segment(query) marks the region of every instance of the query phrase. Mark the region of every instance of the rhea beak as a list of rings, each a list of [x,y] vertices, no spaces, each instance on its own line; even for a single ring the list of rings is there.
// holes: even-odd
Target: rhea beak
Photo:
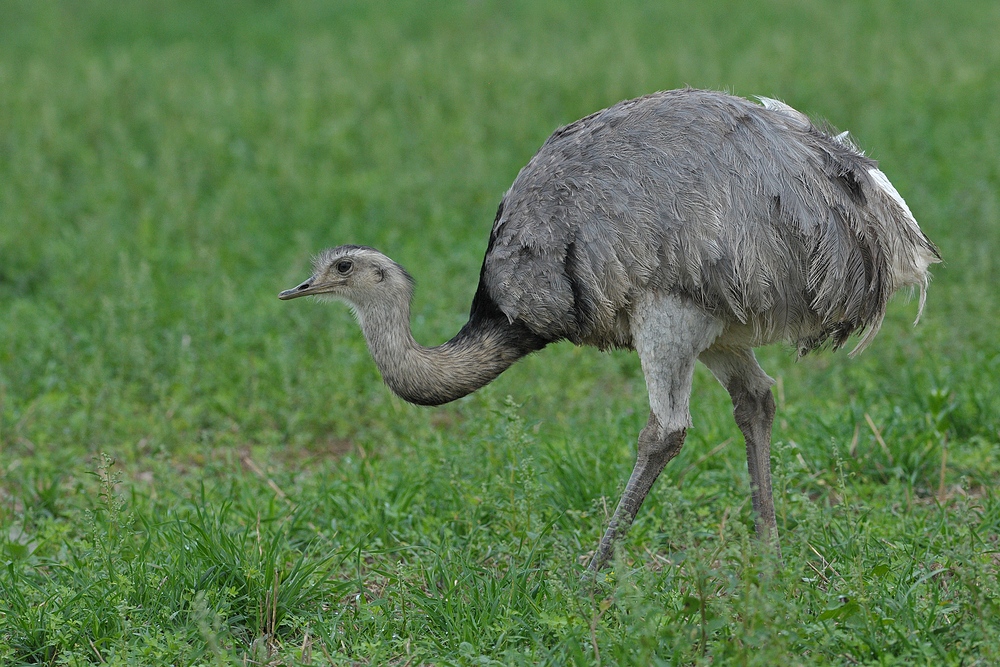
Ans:
[[[321,290],[314,286],[314,279],[310,278],[296,287],[280,292],[278,298],[282,300],[288,300],[307,295],[319,293]]]

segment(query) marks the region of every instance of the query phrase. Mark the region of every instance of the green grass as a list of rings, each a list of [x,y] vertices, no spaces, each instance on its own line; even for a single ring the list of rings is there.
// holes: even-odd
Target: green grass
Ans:
[[[206,2],[1,2],[0,23],[0,664],[529,664],[988,665],[1000,663],[1000,305],[996,295],[1000,234],[1000,5],[990,0],[883,2],[518,2]],[[418,281],[413,324],[418,340],[436,344],[463,324],[497,203],[519,169],[554,128],[626,97],[686,85],[777,97],[854,134],[889,174],[942,254],[920,327],[910,327],[916,305],[897,298],[877,341],[859,358],[823,353],[798,361],[786,348],[763,349],[758,357],[779,383],[773,462],[784,564],[771,563],[755,549],[744,453],[725,392],[699,368],[688,444],[654,488],[615,563],[595,590],[579,578],[625,482],[648,406],[636,357],[558,344],[520,363],[483,391],[443,408],[420,409],[401,402],[384,389],[347,308],[274,298],[307,276],[311,252],[347,241],[375,245],[408,267]]]

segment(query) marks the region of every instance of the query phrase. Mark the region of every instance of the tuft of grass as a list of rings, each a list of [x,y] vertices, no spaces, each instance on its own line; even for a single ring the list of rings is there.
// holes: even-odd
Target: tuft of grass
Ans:
[[[234,488],[209,490],[202,486],[196,494],[164,506],[134,494],[130,503],[118,490],[122,474],[104,454],[97,462],[92,500],[78,513],[82,528],[68,533],[56,524],[40,522],[29,540],[25,532],[9,535],[6,571],[0,574],[0,616],[5,622],[4,642],[8,660],[46,663],[79,659],[103,662],[116,655],[134,659],[195,660],[237,655],[227,646],[238,645],[255,654],[262,649],[268,656],[288,635],[300,632],[303,622],[323,601],[339,597],[350,585],[334,577],[336,556],[295,538],[306,512],[271,506],[266,514],[258,510],[255,522],[232,516],[234,505],[250,500],[246,495],[236,498]]]

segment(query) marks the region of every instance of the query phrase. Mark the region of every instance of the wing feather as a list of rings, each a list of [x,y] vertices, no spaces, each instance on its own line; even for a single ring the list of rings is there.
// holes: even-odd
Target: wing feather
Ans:
[[[935,248],[920,231],[908,208],[874,162],[862,154],[844,135],[832,136],[783,103],[762,98],[763,106],[724,94],[689,89],[665,92],[621,103],[557,130],[519,174],[503,199],[481,274],[488,294],[511,321],[520,320],[538,336],[606,346],[630,344],[621,324],[641,291],[655,289],[684,296],[727,322],[752,325],[764,342],[780,338],[792,340],[805,352],[830,339],[838,347],[854,332],[862,332],[861,348],[879,328],[890,293],[905,284],[925,285],[927,264],[939,259]]]

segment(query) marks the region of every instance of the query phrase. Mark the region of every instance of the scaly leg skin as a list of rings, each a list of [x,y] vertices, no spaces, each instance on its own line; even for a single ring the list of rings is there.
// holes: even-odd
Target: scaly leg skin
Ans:
[[[655,414],[651,412],[647,424],[641,432],[638,441],[638,453],[637,460],[624,492],[598,548],[589,565],[588,569],[592,572],[600,570],[612,556],[615,543],[628,530],[651,487],[666,465],[681,450],[687,430],[683,429],[663,433]]]
[[[612,556],[616,541],[625,534],[653,484],[665,466],[682,448],[687,428],[691,425],[689,403],[695,363],[700,353],[709,347],[722,330],[722,325],[708,314],[679,297],[667,294],[650,294],[634,306],[632,326],[633,343],[640,358],[649,395],[650,417],[639,437],[636,463],[620,502],[589,566],[592,573],[604,566]]]
[[[772,547],[779,560],[781,556],[772,492],[770,458],[770,445],[775,406],[770,387],[774,381],[759,367],[751,349],[735,350],[718,350],[713,348],[703,353],[700,358],[730,394],[734,408],[734,418],[745,439],[756,531],[759,539]]]

